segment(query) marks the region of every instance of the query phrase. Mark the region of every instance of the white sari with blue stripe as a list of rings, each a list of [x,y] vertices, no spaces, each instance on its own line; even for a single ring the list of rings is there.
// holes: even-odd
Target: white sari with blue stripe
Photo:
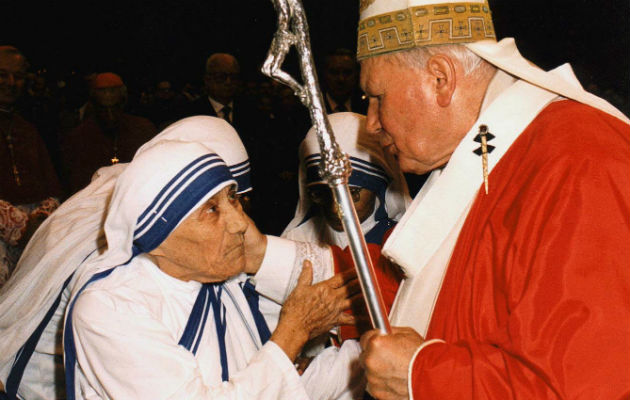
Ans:
[[[219,294],[218,316],[211,300],[205,301],[197,329],[189,329],[192,314],[205,286],[197,282],[183,282],[160,271],[148,256],[140,255],[127,265],[115,269],[108,277],[93,283],[86,288],[75,305],[73,327],[77,341],[77,361],[90,368],[81,368],[76,377],[77,398],[165,398],[246,399],[307,398],[293,365],[273,342],[263,345],[255,318],[242,288],[247,278],[244,273],[210,289],[213,295]],[[224,328],[224,340],[216,333]]]
[[[67,398],[307,398],[292,363],[274,343],[262,344],[271,336],[257,308],[257,298],[241,275],[225,282],[206,284],[179,281],[161,272],[147,253],[158,246],[190,213],[223,188],[238,182],[240,191],[248,188],[248,165],[245,151],[233,129],[222,120],[208,117],[193,117],[178,122],[141,148],[117,181],[105,224],[108,249],[81,270],[73,288],[65,323],[64,342]]]

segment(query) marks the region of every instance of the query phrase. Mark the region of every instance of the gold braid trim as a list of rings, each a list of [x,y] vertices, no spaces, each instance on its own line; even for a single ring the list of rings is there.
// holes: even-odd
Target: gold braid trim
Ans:
[[[464,3],[446,3],[427,6],[419,6],[398,10],[364,19],[359,22],[358,29],[358,42],[357,59],[361,60],[373,56],[418,47],[447,44],[467,43],[490,39],[497,41],[488,3]]]

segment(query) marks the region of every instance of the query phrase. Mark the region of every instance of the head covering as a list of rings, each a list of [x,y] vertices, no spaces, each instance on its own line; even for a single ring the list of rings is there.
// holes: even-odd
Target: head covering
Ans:
[[[96,273],[126,263],[137,254],[149,252],[159,246],[182,221],[208,199],[231,184],[242,185],[237,189],[240,193],[250,190],[248,175],[249,165],[247,154],[236,132],[230,124],[219,118],[198,116],[184,119],[172,124],[156,137],[141,147],[116,183],[104,226],[108,249],[104,253],[86,266],[73,289],[73,295]],[[233,176],[232,171],[240,176],[239,181]]]
[[[118,75],[114,73],[110,72],[106,72],[102,73],[96,74],[90,82],[92,89],[98,89],[114,87],[120,87],[124,86],[122,78]]]
[[[377,197],[374,210],[371,216],[360,224],[367,241],[371,232],[374,239],[369,241],[379,244],[385,229],[391,226],[391,222],[400,218],[411,200],[403,177],[396,163],[388,161],[376,137],[365,132],[365,116],[350,112],[330,114],[328,117],[336,139],[341,149],[348,154],[352,170],[348,184],[371,190]],[[347,246],[347,239],[344,232],[339,233],[330,228],[323,218],[314,212],[314,208],[307,191],[308,185],[319,184],[326,184],[319,175],[320,151],[315,129],[311,128],[301,144],[299,152],[300,159],[299,174],[299,199],[294,218],[281,235],[290,239],[336,245],[342,247]]]
[[[373,56],[418,47],[447,44],[470,43],[488,39],[492,41],[496,40],[490,9],[486,0],[471,0],[467,2],[419,0],[362,0],[360,7],[360,19],[358,29],[358,49],[357,56],[359,60]]]
[[[251,191],[248,156],[235,130],[222,119],[205,116],[197,116],[181,120],[171,125],[140,148],[131,163],[116,165],[99,171],[92,183],[60,206],[39,228],[26,248],[14,274],[0,292],[0,367],[13,360],[14,356],[43,318],[59,293],[65,280],[75,272],[71,286],[73,294],[95,273],[125,263],[134,255],[154,248],[191,212],[207,199],[228,185],[238,183],[238,192]]]
[[[605,100],[585,91],[581,86],[575,86],[574,77],[564,77],[552,72],[546,72],[520,55],[513,38],[506,38],[497,43],[489,7],[486,0],[471,0],[464,2],[449,0],[361,0],[358,33],[358,43],[357,58],[361,60],[371,57],[416,48],[448,44],[461,44],[480,57],[496,67],[525,81],[567,98],[595,107],[624,121],[629,122],[626,116]]]

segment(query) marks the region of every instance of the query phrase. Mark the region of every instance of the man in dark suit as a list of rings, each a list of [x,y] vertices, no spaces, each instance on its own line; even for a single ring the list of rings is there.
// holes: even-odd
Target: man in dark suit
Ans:
[[[239,63],[233,55],[225,53],[214,53],[207,58],[203,80],[207,96],[201,96],[189,105],[183,116],[203,115],[215,116],[224,119],[234,126],[248,151],[254,146],[256,134],[254,130],[256,126],[252,121],[259,120],[259,116],[253,104],[247,99],[240,97],[242,86],[241,73]]]
[[[354,53],[348,49],[340,48],[328,53],[325,58],[322,67],[322,80],[324,95],[324,100],[327,113],[350,111],[365,115],[367,111],[367,102],[361,94],[358,83],[359,71],[359,66],[356,60]]]

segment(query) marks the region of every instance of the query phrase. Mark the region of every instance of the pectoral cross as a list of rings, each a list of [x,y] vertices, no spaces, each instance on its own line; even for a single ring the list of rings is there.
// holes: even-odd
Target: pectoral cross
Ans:
[[[488,178],[488,153],[490,153],[494,150],[494,146],[488,144],[488,142],[496,137],[488,131],[488,127],[485,125],[479,125],[479,133],[475,136],[474,141],[480,143],[481,147],[474,150],[474,153],[482,157],[482,165],[484,184],[485,193],[488,194],[488,185],[489,187]]]

